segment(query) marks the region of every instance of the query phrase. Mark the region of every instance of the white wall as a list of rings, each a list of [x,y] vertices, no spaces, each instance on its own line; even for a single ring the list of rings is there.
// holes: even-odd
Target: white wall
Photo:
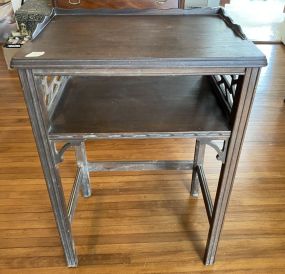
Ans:
[[[231,0],[231,3],[226,5],[226,9],[231,18],[237,23],[241,25],[245,33],[249,39],[257,41],[281,41],[281,27],[284,20],[284,15],[283,11],[284,7],[284,0]]]
[[[186,0],[186,8],[197,7],[215,7],[219,6],[220,0]]]
[[[8,2],[0,7],[0,42],[5,42],[11,32],[17,29],[16,22],[15,24],[11,3]]]
[[[281,38],[284,45],[285,45],[285,19],[284,19],[281,31]]]

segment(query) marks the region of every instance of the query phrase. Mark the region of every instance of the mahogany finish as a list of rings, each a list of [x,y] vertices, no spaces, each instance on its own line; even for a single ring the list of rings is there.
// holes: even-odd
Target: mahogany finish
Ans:
[[[285,265],[284,255],[285,235],[285,128],[284,124],[285,106],[283,102],[285,86],[285,45],[258,45],[260,49],[267,54],[269,65],[261,74],[238,170],[237,176],[220,244],[220,250],[216,264],[211,267],[204,267],[199,256],[203,256],[204,247],[208,226],[208,222],[202,199],[190,199],[186,189],[191,179],[191,172],[173,171],[129,172],[105,172],[92,176],[94,195],[88,199],[80,198],[73,226],[74,233],[82,266],[75,270],[66,268],[63,254],[37,152],[20,84],[15,71],[8,71],[1,50],[0,54],[0,141],[1,145],[0,162],[0,193],[1,197],[0,218],[0,272],[4,274],[75,274],[98,273],[103,274],[168,273],[258,273],[262,274],[275,273],[284,273]],[[141,160],[158,159],[187,160],[191,158],[194,152],[193,139],[177,139],[149,140],[115,140],[91,142],[86,145],[91,160]],[[74,152],[69,152],[60,168],[65,190],[71,190],[74,173]],[[217,174],[219,163],[212,160],[216,153],[209,149],[205,162],[206,169],[210,176],[208,180],[212,195],[216,186]]]
[[[177,10],[170,13],[163,11],[110,11],[102,10],[88,13],[80,11],[61,14],[57,10],[46,29],[33,42],[26,45],[13,60],[13,65],[18,69],[50,197],[67,264],[70,267],[76,267],[78,263],[71,226],[80,187],[84,197],[91,197],[90,172],[98,170],[97,163],[88,161],[84,142],[100,138],[95,134],[106,133],[113,129],[114,135],[103,135],[106,139],[123,138],[135,139],[152,138],[160,138],[166,129],[169,139],[176,131],[187,130],[180,137],[196,138],[196,146],[194,160],[175,165],[175,169],[193,168],[191,195],[197,197],[200,182],[210,224],[204,257],[204,264],[209,265],[214,264],[220,236],[233,185],[239,157],[261,67],[266,65],[266,58],[242,33],[239,26],[235,24],[219,9],[194,9],[189,11]],[[230,106],[231,131],[220,132],[221,113],[213,109],[213,95],[209,96],[209,86],[204,86],[204,81],[199,84],[199,74],[205,80],[204,74],[218,75],[227,70],[231,77],[222,77],[223,82],[212,77],[219,87],[218,98],[222,97],[224,104]],[[204,171],[202,149],[206,144],[211,147],[218,153],[216,159],[222,162],[221,170],[216,194],[213,203]],[[75,146],[77,171],[67,207],[58,166],[63,160],[63,155],[66,150]],[[144,163],[133,161],[109,166],[104,164],[99,170],[129,170],[145,170]],[[173,168],[173,162],[151,161],[151,169]],[[56,131],[65,131],[55,136],[52,131],[54,125]],[[115,78],[122,75],[142,78]],[[91,79],[77,78],[78,75],[92,77]],[[159,72],[169,79],[163,80],[159,76]],[[210,128],[215,125],[217,136]],[[106,73],[109,78],[98,79]],[[222,140],[221,147],[215,142]],[[137,131],[147,133],[140,136]],[[65,142],[59,147],[60,140]],[[153,134],[153,129],[160,131]],[[193,134],[192,129],[199,131]],[[51,118],[55,111],[55,119]],[[149,80],[148,76],[156,77]],[[220,118],[215,119],[217,113]]]
[[[206,76],[202,77],[196,76],[182,76],[178,77],[111,77],[75,77],[67,84],[66,89],[52,119],[52,134],[67,133],[84,133],[88,132],[97,133],[145,133],[156,132],[160,134],[171,132],[181,133],[202,131],[207,132],[215,132],[220,131],[229,133],[230,129],[225,116],[217,103],[209,81]]]
[[[79,8],[90,9],[104,8],[121,9],[131,8],[138,9],[149,9],[156,8],[160,9],[179,8],[179,0],[53,0],[53,4],[55,7],[67,9],[75,9]]]
[[[229,67],[262,66],[266,64],[266,60],[263,54],[255,47],[251,41],[240,39],[219,14],[214,14],[198,16],[189,14],[184,16],[176,15],[102,15],[98,16],[86,15],[59,15],[54,17],[52,21],[33,42],[26,45],[13,60],[13,64],[18,67],[22,64],[38,67],[48,65],[54,67],[64,67],[71,68],[92,66],[97,67],[116,66],[131,67],[166,68],[170,71],[174,67],[180,67],[184,68],[191,67]],[[32,52],[45,52],[45,54],[36,58],[25,56]],[[70,30],[77,35],[70,35]]]
[[[221,0],[220,3],[221,6],[225,6],[225,5],[230,3],[231,0]]]

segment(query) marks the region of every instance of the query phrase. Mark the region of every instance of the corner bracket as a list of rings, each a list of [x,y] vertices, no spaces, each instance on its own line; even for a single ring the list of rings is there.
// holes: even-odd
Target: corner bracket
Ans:
[[[216,150],[217,154],[216,159],[222,162],[223,163],[225,163],[227,150],[228,144],[228,139],[225,139],[222,148],[217,145],[214,141],[215,140],[203,139],[202,139],[198,141],[202,142],[200,143],[207,145],[211,147],[215,150]]]

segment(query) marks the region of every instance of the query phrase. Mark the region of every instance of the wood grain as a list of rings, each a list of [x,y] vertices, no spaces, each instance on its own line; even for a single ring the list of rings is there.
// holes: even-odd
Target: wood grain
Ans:
[[[218,252],[218,260],[213,267],[204,267],[201,261],[208,229],[208,222],[202,198],[196,200],[188,196],[191,173],[183,171],[133,172],[104,172],[93,175],[91,179],[94,196],[88,199],[79,198],[79,206],[75,215],[73,230],[80,260],[80,267],[74,271],[65,267],[65,262],[53,216],[25,107],[17,74],[6,70],[3,57],[0,58],[0,233],[0,273],[8,274],[21,273],[55,273],[201,273],[206,272],[229,273],[284,273],[285,219],[284,207],[285,203],[285,126],[284,122],[285,112],[284,100],[285,80],[284,76],[285,62],[285,47],[280,45],[260,45],[259,48],[269,57],[269,66],[262,70],[261,76],[235,183],[233,193]],[[97,141],[86,144],[90,160],[96,161],[103,160],[188,160],[193,158],[194,144],[191,140],[178,139],[174,140],[161,140]],[[206,148],[206,172],[211,194],[215,191],[219,166],[212,149]],[[65,161],[61,168],[65,190],[70,191],[72,186],[72,178],[75,174],[74,154],[71,150],[65,157]]]
[[[174,69],[192,67],[196,69],[202,67],[232,68],[245,67],[258,67],[266,65],[266,58],[250,41],[242,39],[228,26],[219,14],[213,14],[213,10],[201,9],[196,9],[204,14],[200,16],[193,14],[183,16],[173,15],[95,15],[56,15],[42,33],[34,39],[32,43],[27,43],[16,55],[12,62],[15,67],[27,66],[41,68],[51,67],[56,68],[91,68],[104,69],[109,68],[140,69],[151,68],[167,70],[171,75]],[[32,52],[45,52],[37,58],[25,56]],[[205,14],[210,11],[210,15]]]
[[[126,133],[130,133],[145,134],[150,133],[169,134],[170,132],[181,133],[181,137],[183,132],[197,132],[202,131],[201,134],[225,132],[230,132],[229,123],[219,106],[213,92],[208,77],[190,76],[182,77],[79,77],[75,77],[69,81],[61,99],[55,111],[51,121],[52,127],[51,133],[55,134],[90,133],[96,134],[103,133],[115,134]],[[193,118],[189,121],[189,117]]]

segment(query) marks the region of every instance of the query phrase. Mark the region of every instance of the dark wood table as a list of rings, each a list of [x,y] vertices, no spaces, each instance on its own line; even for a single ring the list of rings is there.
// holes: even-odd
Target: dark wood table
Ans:
[[[82,10],[70,11],[55,9],[53,16],[42,24],[42,31],[13,58],[12,65],[18,69],[30,118],[59,232],[68,266],[73,267],[78,263],[71,231],[71,226],[80,188],[84,197],[91,196],[89,172],[95,171],[150,170],[168,169],[193,171],[191,187],[191,195],[197,198],[200,187],[210,225],[204,260],[205,265],[213,264],[233,183],[260,68],[266,65],[266,57],[244,35],[239,26],[234,24],[224,13],[222,9],[169,10],[160,11],[156,10],[137,11],[133,10]],[[119,138],[135,139],[158,138],[196,138],[195,159],[187,161],[107,162],[88,162],[85,146],[85,140],[108,139],[121,139]],[[77,160],[77,173],[68,205],[66,207],[58,166],[63,159],[64,152],[71,148],[75,148]],[[217,159],[222,163],[216,196],[213,203],[210,195],[203,166],[203,160],[206,144],[217,151]],[[65,144],[59,149],[56,145],[60,142]]]

